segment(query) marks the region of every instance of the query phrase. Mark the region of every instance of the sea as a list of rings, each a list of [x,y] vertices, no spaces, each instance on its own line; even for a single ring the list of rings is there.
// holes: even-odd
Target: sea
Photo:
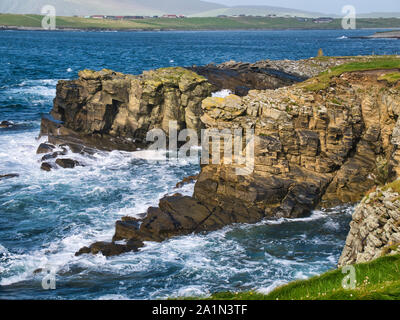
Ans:
[[[157,155],[144,152],[100,152],[90,157],[75,155],[85,166],[70,170],[57,170],[46,172],[40,170],[40,156],[35,152],[42,139],[38,139],[41,117],[50,111],[56,94],[56,83],[62,79],[76,79],[79,71],[86,68],[98,70],[106,68],[125,73],[139,74],[145,70],[163,67],[201,65],[232,60],[251,62],[267,59],[301,59],[315,56],[321,47],[326,55],[400,54],[400,41],[384,39],[355,39],[351,37],[373,34],[376,30],[282,31],[117,32],[92,32],[0,31],[0,122],[6,120],[14,123],[13,127],[0,129],[0,174],[18,173],[20,177],[0,181],[0,299],[67,299],[74,300],[161,299],[190,296],[205,297],[215,292],[252,290],[266,294],[280,285],[299,279],[305,279],[335,268],[344,245],[354,207],[350,205],[323,211],[310,212],[310,216],[304,219],[263,221],[253,225],[243,224],[233,225],[214,232],[176,237],[162,243],[149,242],[137,253],[129,253],[110,258],[90,255],[75,257],[75,251],[96,241],[110,241],[114,232],[115,221],[124,216],[135,216],[158,204],[158,200],[167,194],[178,192],[188,195],[192,194],[194,185],[190,184],[176,191],[175,184],[185,177],[199,172],[200,168],[194,163],[161,163],[154,160]],[[36,269],[53,270],[56,290],[45,290],[43,273],[34,273]]]

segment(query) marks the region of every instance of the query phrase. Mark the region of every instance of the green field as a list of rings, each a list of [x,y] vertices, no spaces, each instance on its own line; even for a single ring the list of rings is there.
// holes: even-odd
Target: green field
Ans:
[[[215,294],[204,300],[400,300],[400,255],[395,256],[387,256],[365,264],[355,265],[356,277],[355,290],[343,289],[342,280],[350,273],[342,274],[342,269],[331,271],[308,280],[294,282],[276,289],[268,295],[263,295],[256,292],[228,292]],[[189,298],[186,300],[198,300],[195,298]]]
[[[166,19],[168,18],[148,19],[125,21],[121,21],[90,19],[74,17],[57,17],[57,28],[61,29],[68,28],[80,29],[119,30],[240,30],[297,29],[341,29],[341,20],[337,19],[330,23],[322,24],[313,23],[312,20],[305,22],[298,21],[296,18],[266,18],[250,17],[204,18]],[[37,15],[26,15],[0,14],[0,26],[13,27],[40,28],[43,16]],[[357,28],[400,28],[400,19],[357,19]]]

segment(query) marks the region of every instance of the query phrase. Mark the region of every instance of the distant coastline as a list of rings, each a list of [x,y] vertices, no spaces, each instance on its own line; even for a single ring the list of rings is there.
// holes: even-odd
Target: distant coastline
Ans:
[[[327,22],[317,23],[312,19],[269,17],[226,17],[204,18],[188,18],[180,19],[156,18],[116,21],[114,20],[73,17],[63,17],[59,16],[56,21],[57,29],[54,31],[103,31],[107,32],[116,31],[126,31],[130,32],[147,31],[213,31],[236,30],[337,30],[342,29],[341,19],[331,19]],[[41,23],[44,16],[35,15],[0,14],[0,30],[42,31]],[[367,18],[357,19],[357,29],[378,29],[387,30],[400,29],[400,19],[394,18],[383,18],[379,19]]]

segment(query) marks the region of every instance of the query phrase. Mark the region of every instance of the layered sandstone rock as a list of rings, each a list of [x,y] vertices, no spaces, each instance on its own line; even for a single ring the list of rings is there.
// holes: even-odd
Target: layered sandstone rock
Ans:
[[[388,71],[383,71],[374,73],[364,72],[346,74],[332,80],[331,87],[318,93],[305,91],[301,85],[275,90],[251,91],[247,97],[208,98],[203,103],[204,113],[202,120],[206,126],[220,129],[236,127],[254,129],[256,134],[254,171],[248,176],[236,176],[234,165],[204,166],[195,188],[194,197],[203,203],[224,208],[234,207],[239,204],[249,208],[257,209],[262,215],[272,217],[298,217],[306,215],[317,205],[328,207],[340,204],[359,201],[368,189],[376,184],[398,175],[399,153],[396,140],[400,107],[399,90],[377,80],[380,74]]]
[[[167,134],[169,121],[178,121],[178,130],[186,128],[200,130],[202,126],[200,121],[202,100],[211,95],[211,86],[205,78],[183,68],[166,68],[145,72],[139,76],[127,75],[109,70],[103,70],[99,72],[87,70],[79,72],[79,80],[67,81],[60,81],[57,86],[57,94],[51,116],[42,119],[41,135],[49,136],[49,141],[55,144],[67,143],[75,152],[86,151],[84,147],[92,147],[105,150],[132,150],[146,145],[146,133],[153,128],[162,128]]]
[[[351,229],[347,239],[346,244],[339,262],[339,267],[355,264],[368,262],[387,254],[400,254],[400,181],[398,181],[393,184],[383,188],[378,188],[363,199],[356,209],[353,215],[353,219],[350,225]],[[397,188],[391,187],[396,185]]]
[[[300,82],[315,76],[329,68],[359,59],[355,57],[344,57],[340,58],[334,57],[318,57],[302,60],[264,60],[253,63],[231,61],[220,64],[211,64],[204,66],[194,66],[189,69],[206,78],[213,86],[213,91],[218,91],[224,89],[228,89],[238,96],[246,96],[250,90],[258,90],[275,89],[286,86],[289,86],[295,83]]]
[[[201,120],[207,128],[255,130],[255,146],[254,169],[245,174],[238,175],[237,169],[243,169],[243,165],[221,163],[202,166],[193,197],[184,197],[178,194],[161,200],[157,208],[150,208],[140,221],[131,221],[127,218],[117,222],[113,241],[127,240],[138,241],[162,241],[173,236],[217,229],[232,223],[252,223],[267,218],[285,217],[290,218],[306,216],[318,205],[327,207],[361,200],[366,191],[375,185],[399,176],[400,110],[399,86],[377,80],[384,74],[391,71],[380,70],[371,72],[353,72],[332,78],[329,88],[316,92],[310,91],[302,84],[275,90],[253,91],[243,98],[234,95],[224,98],[208,98],[202,102],[203,113]],[[221,154],[224,147],[221,143]]]

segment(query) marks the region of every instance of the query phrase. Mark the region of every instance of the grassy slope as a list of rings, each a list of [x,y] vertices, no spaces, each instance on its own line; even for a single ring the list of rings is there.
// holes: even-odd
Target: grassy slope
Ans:
[[[339,76],[346,72],[360,71],[375,70],[381,70],[400,69],[400,59],[396,56],[368,56],[370,57],[356,58],[362,61],[357,61],[337,66],[330,69],[322,73],[317,77],[311,79],[299,85],[307,90],[312,91],[317,91],[322,90],[328,88],[330,84],[330,80],[334,77]],[[331,59],[328,57],[322,57],[319,59]],[[394,80],[394,75],[392,74],[391,80]]]
[[[230,293],[231,292],[215,294],[205,300],[400,300],[400,255],[394,256],[387,256],[365,264],[355,265],[357,282],[355,290],[345,290],[342,286],[342,282],[346,274],[343,274],[341,269],[328,272],[320,276],[312,278],[308,280],[294,282],[276,289],[268,295],[264,295],[254,292]]]
[[[74,17],[57,17],[57,28],[67,28],[88,29],[86,28],[119,30],[130,29],[136,29],[157,30],[162,29],[185,30],[217,30],[240,29],[244,30],[249,29],[341,29],[341,20],[338,19],[331,23],[327,24],[316,24],[311,21],[305,22],[301,22],[293,18],[258,18],[254,17],[226,18],[197,18],[175,19],[148,19],[129,21],[120,21],[89,19]],[[8,26],[29,27],[41,27],[42,16],[36,15],[26,15],[0,14],[0,25]],[[400,19],[358,19],[358,28],[391,28],[400,27]]]

